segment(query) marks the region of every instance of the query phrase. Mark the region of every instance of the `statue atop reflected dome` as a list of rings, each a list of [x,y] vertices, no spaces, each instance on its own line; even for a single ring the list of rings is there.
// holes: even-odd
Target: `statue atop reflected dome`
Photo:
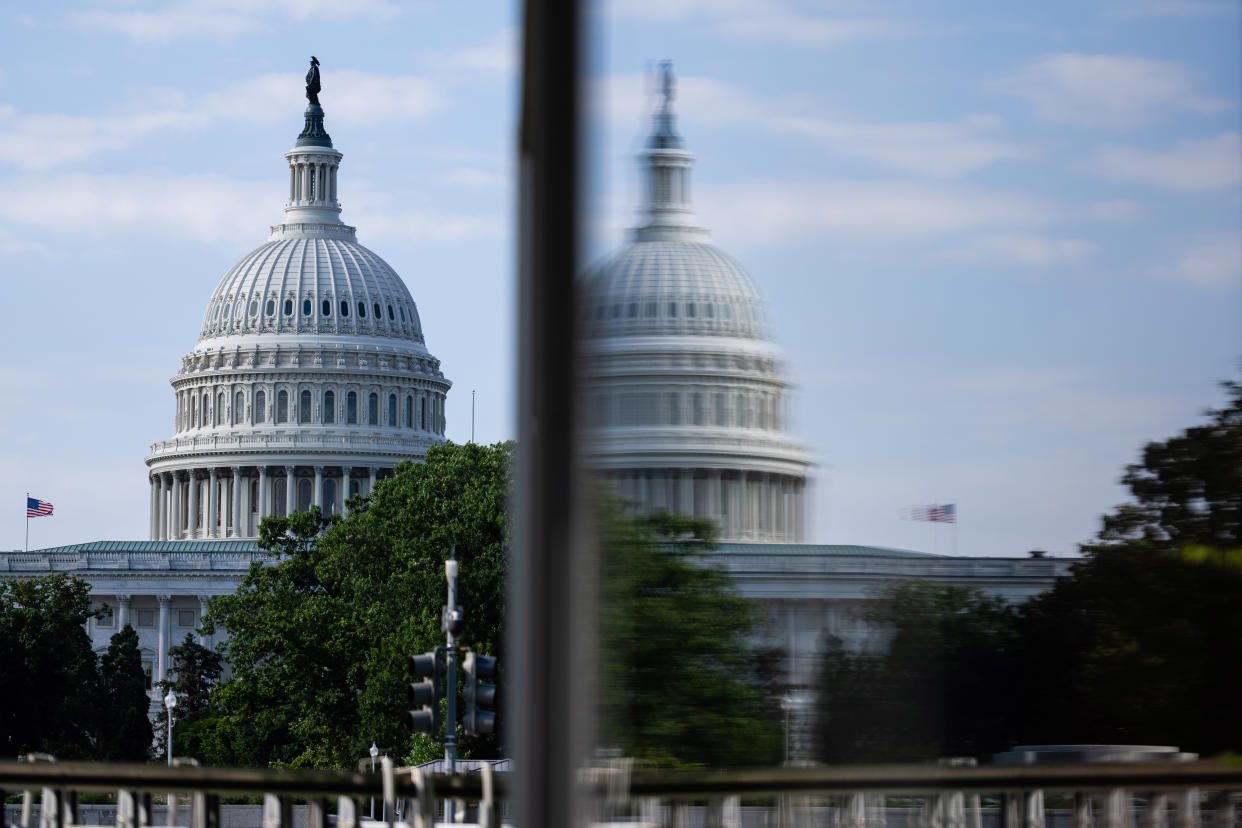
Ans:
[[[663,100],[663,108],[666,110],[670,109],[673,100],[675,96],[675,81],[673,71],[673,60],[665,60],[660,62],[661,84],[661,92]]]
[[[319,62],[315,56],[311,56],[310,61],[311,65],[306,77],[306,95],[310,104],[318,106],[319,104],[318,94],[321,89]]]

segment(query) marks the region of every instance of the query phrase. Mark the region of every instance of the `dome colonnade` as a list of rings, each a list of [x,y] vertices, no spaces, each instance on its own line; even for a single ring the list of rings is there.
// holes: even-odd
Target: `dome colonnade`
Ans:
[[[672,111],[672,78],[667,63],[664,69],[664,99],[642,159],[645,170],[645,220],[634,230],[631,242],[586,275],[584,366],[590,396],[587,448],[591,465],[641,512],[668,511],[717,522],[722,539],[796,543],[805,540],[803,508],[807,462],[805,451],[787,439],[784,366],[780,352],[771,337],[767,301],[742,265],[710,243],[707,230],[698,226],[690,196],[689,173],[694,158],[677,132]]]
[[[271,228],[268,242],[241,259],[221,280],[209,300],[196,345],[171,381],[176,394],[174,438],[154,444],[147,459],[151,489],[150,538],[154,540],[254,538],[261,518],[319,506],[326,514],[344,513],[347,497],[366,493],[400,461],[423,458],[428,448],[444,440],[446,395],[451,385],[426,347],[417,307],[404,282],[386,262],[356,241],[356,229],[341,222],[337,188],[340,154],[324,127],[322,107],[311,102],[294,149],[285,154],[290,172],[284,222]]]

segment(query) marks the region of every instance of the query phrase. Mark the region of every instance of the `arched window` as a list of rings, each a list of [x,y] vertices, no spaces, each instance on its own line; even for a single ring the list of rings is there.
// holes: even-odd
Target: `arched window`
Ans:
[[[279,517],[287,517],[287,482],[285,476],[278,476],[274,482],[274,500],[272,513]]]
[[[303,478],[297,483],[297,511],[307,512],[312,504],[312,483],[309,479]]]
[[[367,313],[365,303],[361,301],[357,303],[357,310],[359,318],[366,318]]]
[[[303,300],[302,307],[302,312],[303,316],[308,316],[311,314],[312,306],[311,300],[307,298]]]
[[[720,426],[726,425],[726,406],[725,395],[722,393],[715,393],[715,425]]]
[[[425,431],[427,427],[427,401],[425,395],[420,398],[420,423],[419,428]]]
[[[337,484],[334,478],[326,478],[323,484],[323,497],[322,510],[325,516],[329,516],[338,513],[337,496]]]
[[[360,493],[361,481],[357,479],[352,479],[349,486],[350,492],[350,497],[357,497]]]
[[[210,398],[207,393],[203,393],[201,399],[201,409],[200,407],[201,425],[206,428],[209,424],[209,406]]]
[[[275,303],[273,299],[268,299],[265,304],[265,316],[270,317],[275,315]]]
[[[668,396],[668,422],[672,425],[681,425],[681,416],[680,395],[676,392],[671,392]]]
[[[397,418],[397,399],[395,394],[390,394],[388,401],[388,414],[387,425],[394,427],[398,425]]]
[[[282,389],[278,392],[276,417],[275,421],[278,423],[286,423],[289,419],[289,399],[288,392]]]
[[[190,403],[190,427],[197,427],[198,423],[197,418],[197,399],[195,396],[191,396]]]
[[[244,391],[237,391],[235,395],[233,415],[233,424],[240,424],[244,422],[245,400]]]
[[[356,392],[352,391],[347,393],[346,420],[347,424],[358,424],[357,397]]]
[[[407,428],[413,428],[413,400],[412,395],[407,395],[405,406],[406,420],[405,424]]]
[[[369,425],[378,425],[378,419],[379,415],[378,408],[378,395],[372,391],[368,398],[368,411],[367,413]]]
[[[303,390],[300,394],[298,414],[298,423],[309,424],[311,421],[311,392],[308,390]]]
[[[340,300],[340,315],[343,317],[349,317],[349,306],[346,300]]]
[[[323,415],[322,420],[324,424],[333,424],[335,421],[335,395],[333,391],[329,390],[324,392]]]
[[[255,393],[254,410],[254,423],[264,423],[266,419],[266,396],[264,390],[259,390]]]
[[[293,300],[288,298],[284,302],[284,316],[293,316]]]
[[[381,308],[378,302],[373,303],[373,308],[374,318],[378,320],[381,319]]]
[[[704,418],[702,394],[698,392],[694,392],[691,396],[691,411],[692,423],[695,425],[704,425]]]
[[[328,317],[331,315],[332,309],[330,300],[325,298],[322,302],[321,312],[323,316]]]
[[[213,413],[213,424],[217,426],[222,425],[225,421],[225,394],[222,392],[218,392],[216,406]]]
[[[393,307],[390,303],[387,307],[388,317],[389,321],[394,321],[394,314]]]
[[[745,416],[745,398],[743,394],[737,394],[735,402],[735,410],[734,414],[735,420],[734,424],[739,427],[746,427]]]
[[[258,480],[251,481],[250,490],[250,509],[251,513],[256,515],[260,513],[259,487]]]

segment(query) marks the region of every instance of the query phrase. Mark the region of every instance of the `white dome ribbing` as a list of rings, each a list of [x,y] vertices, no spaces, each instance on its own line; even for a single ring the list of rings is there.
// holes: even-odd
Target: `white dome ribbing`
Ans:
[[[591,464],[642,512],[666,510],[716,521],[723,540],[803,541],[806,454],[785,433],[785,380],[780,352],[772,340],[768,305],[757,285],[743,267],[708,241],[708,231],[697,224],[690,194],[689,173],[694,160],[677,131],[672,107],[673,87],[670,66],[663,64],[663,100],[642,158],[645,175],[644,217],[626,246],[585,275],[585,372],[591,397],[587,445]]]

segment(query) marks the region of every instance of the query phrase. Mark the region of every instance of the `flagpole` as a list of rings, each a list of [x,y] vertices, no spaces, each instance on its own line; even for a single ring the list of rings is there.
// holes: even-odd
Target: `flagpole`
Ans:
[[[28,506],[29,500],[29,492],[26,493],[27,501],[25,535],[25,541],[24,552],[28,554],[29,521],[29,510]]]

